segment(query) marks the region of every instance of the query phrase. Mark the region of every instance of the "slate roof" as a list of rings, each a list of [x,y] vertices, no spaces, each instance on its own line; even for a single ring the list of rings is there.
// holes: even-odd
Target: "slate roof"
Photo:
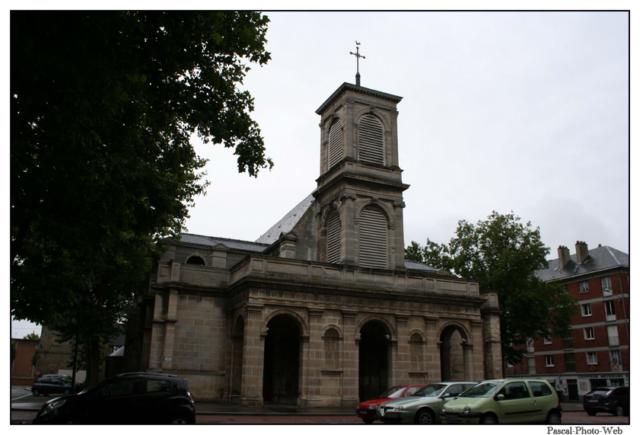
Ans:
[[[278,240],[281,233],[286,233],[290,232],[313,203],[314,199],[312,194],[310,194],[299,203],[267,231],[256,240],[257,243],[271,244]]]
[[[230,249],[254,252],[262,252],[270,245],[256,242],[208,236],[185,233],[180,234],[179,242],[188,243],[206,246],[214,246],[221,244]]]
[[[623,267],[624,268],[629,268],[629,255],[617,249],[607,246],[601,246],[589,250],[589,254],[586,260],[581,264],[576,264],[576,254],[570,256],[570,260],[564,268],[560,268],[560,263],[558,258],[548,261],[548,268],[536,271],[536,275],[543,281],[547,281],[568,279],[582,275]]]
[[[416,261],[410,260],[405,259],[404,263],[406,268],[410,270],[414,270],[430,272],[443,272],[440,270]]]
[[[365,94],[366,94],[385,99],[398,103],[402,100],[402,97],[368,88],[362,86],[356,85],[349,83],[345,82],[337,88],[321,105],[316,111],[317,114],[321,114],[331,103],[336,97],[346,90],[350,90]]]

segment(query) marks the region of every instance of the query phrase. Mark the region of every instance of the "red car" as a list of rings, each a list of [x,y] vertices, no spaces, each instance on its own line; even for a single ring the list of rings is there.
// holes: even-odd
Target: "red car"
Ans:
[[[379,397],[367,401],[361,402],[356,410],[357,415],[362,418],[363,422],[368,424],[371,423],[378,418],[376,411],[379,406],[391,400],[401,398],[412,395],[417,391],[425,386],[425,384],[409,384],[411,385],[395,386],[382,393]]]

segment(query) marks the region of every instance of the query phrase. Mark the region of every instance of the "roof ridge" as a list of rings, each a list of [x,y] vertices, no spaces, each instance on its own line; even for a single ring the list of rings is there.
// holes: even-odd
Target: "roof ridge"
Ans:
[[[269,244],[265,244],[265,243],[247,240],[230,238],[225,237],[211,236],[199,234],[191,233],[180,233],[180,235],[188,235],[202,237],[210,239],[218,239],[228,241],[233,241],[247,243],[269,246]]]

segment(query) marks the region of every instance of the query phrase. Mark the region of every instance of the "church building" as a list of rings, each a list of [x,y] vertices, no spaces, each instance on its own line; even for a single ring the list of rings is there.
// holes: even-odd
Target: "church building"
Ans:
[[[138,313],[130,322],[125,353],[129,369],[166,371],[186,378],[196,400],[224,400],[251,405],[278,403],[303,407],[352,406],[394,385],[452,380],[479,380],[502,376],[498,298],[496,294],[480,290],[477,284],[404,258],[403,193],[409,186],[403,183],[398,159],[397,106],[401,97],[360,86],[343,82],[316,110],[321,119],[320,172],[315,190],[254,242],[183,233],[178,239],[166,240],[146,297],[141,300]]]

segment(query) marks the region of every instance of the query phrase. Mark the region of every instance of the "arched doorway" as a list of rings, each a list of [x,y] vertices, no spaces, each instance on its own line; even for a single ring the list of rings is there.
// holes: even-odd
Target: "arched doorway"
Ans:
[[[360,400],[362,401],[377,397],[380,393],[388,389],[389,385],[390,363],[391,358],[390,345],[390,334],[386,326],[380,321],[373,320],[368,322],[361,328],[359,346],[359,392]]]
[[[267,325],[268,330],[265,340],[263,382],[263,399],[265,403],[297,404],[299,385],[300,363],[300,343],[301,331],[299,323],[291,315],[281,314],[271,319]]]
[[[441,376],[441,381],[458,381],[467,380],[465,371],[467,360],[466,349],[467,337],[463,330],[459,327],[455,325],[448,325],[442,332],[440,338],[440,354]]]
[[[243,356],[244,334],[244,321],[242,317],[238,317],[234,325],[232,332],[231,369],[231,400],[241,397],[242,375]]]

